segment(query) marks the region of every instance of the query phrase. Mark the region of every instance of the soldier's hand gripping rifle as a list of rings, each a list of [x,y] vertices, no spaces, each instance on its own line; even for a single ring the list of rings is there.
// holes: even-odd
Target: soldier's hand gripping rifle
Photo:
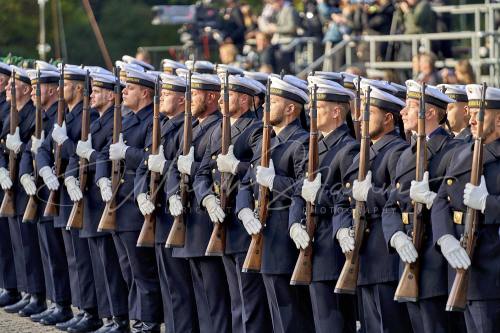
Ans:
[[[64,121],[66,109],[66,105],[64,95],[64,63],[62,63],[58,89],[58,99],[57,122],[58,126],[62,126]],[[44,217],[54,217],[59,215],[60,189],[60,185],[57,190],[50,191],[46,206],[44,212]],[[61,151],[63,146],[54,142],[52,143],[55,145],[54,154],[54,163],[55,175],[59,180],[62,175],[63,177],[62,162],[62,156]]]
[[[36,105],[35,120],[35,131],[34,136],[40,141],[43,128],[42,117],[41,95],[40,80],[40,70],[37,70],[36,95],[36,100],[35,107]],[[37,199],[37,195],[30,195],[23,217],[23,222],[27,222],[34,221],[36,218],[39,200]],[[40,183],[40,179],[38,176],[36,165],[35,155],[33,153],[33,166],[35,182],[37,188]]]
[[[271,135],[272,127],[270,123],[270,88],[271,82],[268,78],[265,100],[265,107],[263,115],[263,135],[262,140],[260,165],[263,167],[269,168]],[[259,233],[252,235],[251,240],[242,269],[243,272],[260,272],[262,260],[263,240],[262,228]],[[255,209],[257,213],[260,223],[264,226],[266,222],[268,214],[269,196],[269,190],[266,186],[259,185],[259,195]]]
[[[308,202],[306,204],[306,230],[311,240],[305,249],[300,249],[299,255],[293,272],[291,278],[290,285],[310,285],[312,278],[312,266],[313,246],[312,241],[314,236],[316,225],[316,217],[314,211],[314,203]],[[310,131],[308,165],[308,171],[307,176],[309,181],[314,181],[317,175],[319,161],[318,150],[317,108],[317,87],[315,84],[310,92],[312,104],[310,111]]]
[[[158,76],[155,84],[154,105],[153,118],[152,141],[151,154],[158,154],[161,143],[161,136],[160,113],[159,109],[160,107],[159,103],[161,91],[161,85],[159,76]],[[154,210],[153,212],[144,216],[144,221],[137,242],[137,246],[142,247],[154,247],[155,241],[155,234],[156,216]],[[161,176],[158,172],[150,171],[150,183],[149,185],[150,199],[156,208],[156,198],[159,188],[159,184]]]
[[[112,231],[116,230],[116,211],[117,207],[116,198],[121,178],[121,165],[120,160],[112,160],[111,182],[112,192],[113,194],[111,200],[107,202],[99,223],[98,228],[98,232],[107,231]],[[112,144],[118,143],[122,127],[121,100],[121,88],[119,76],[120,70],[115,67],[115,75],[114,98],[114,112]]]
[[[16,89],[15,85],[16,81],[16,74],[14,69],[11,75],[11,81],[10,116],[10,135],[14,135],[18,126],[18,113],[16,101]],[[4,192],[4,197],[0,207],[0,216],[9,217],[15,217],[15,195],[14,191],[13,186]],[[17,176],[18,171],[17,168],[17,153],[13,150],[9,150],[9,176],[13,183]]]
[[[82,114],[81,135],[81,140],[86,141],[88,140],[90,124],[90,83],[89,72],[87,71],[85,79],[84,93]],[[84,212],[84,200],[83,197],[81,199],[73,203],[73,205],[66,227],[67,230],[76,229],[78,230],[83,228]],[[87,181],[88,171],[88,162],[85,158],[81,157],[79,159],[79,186],[82,193],[84,193]]]
[[[185,108],[183,134],[183,154],[185,155],[189,154],[190,148],[192,144],[192,133],[193,129],[192,124],[191,101],[191,70],[189,70],[187,77],[187,86],[185,96]],[[175,217],[165,245],[167,248],[178,247],[184,247],[185,243],[186,226],[184,219],[184,212],[180,215]],[[185,174],[181,174],[180,185],[180,196],[182,205],[184,209],[188,207],[189,203],[189,175]],[[193,66],[194,68],[194,61]]]
[[[407,301],[416,302],[419,294],[420,264],[420,258],[417,258],[415,262],[411,263],[406,263],[401,277],[395,293],[394,300],[401,302]],[[416,181],[422,181],[424,172],[427,170],[427,150],[425,124],[425,92],[426,84],[422,82],[421,90],[419,112],[418,116],[416,152]],[[413,205],[413,215],[412,219],[413,227],[412,236],[413,244],[417,252],[420,253],[421,246],[424,234],[424,223],[422,219],[422,214],[424,207],[422,203],[415,202]]]
[[[212,256],[221,256],[224,254],[226,237],[226,227],[230,220],[228,217],[228,210],[230,203],[229,191],[230,191],[231,174],[227,173],[220,173],[220,199],[221,207],[226,215],[223,223],[214,223],[212,232],[206,251],[205,255]],[[224,106],[222,124],[222,142],[221,153],[224,155],[228,153],[228,150],[231,143],[231,127],[229,111],[229,74],[226,70],[225,76],[223,92]]]
[[[476,186],[480,184],[483,166],[483,148],[484,150],[483,136],[485,105],[485,96],[487,88],[486,83],[483,82],[480,108],[477,117],[477,134],[475,138],[470,183]],[[456,273],[446,306],[446,311],[465,311],[467,300],[467,295],[469,280],[469,269],[457,269]],[[461,244],[467,252],[469,259],[473,257],[475,245],[477,239],[480,211],[467,207],[464,232],[461,239]]]
[[[356,290],[359,270],[359,254],[365,234],[366,228],[366,203],[363,201],[356,201],[353,212],[354,228],[354,249],[350,252],[346,253],[346,260],[344,264],[335,288],[335,293],[348,294],[355,294]],[[365,106],[362,119],[363,126],[361,128],[362,133],[359,160],[358,181],[364,181],[369,167],[370,138],[369,131],[370,105],[370,98],[371,88],[368,86],[365,96]]]

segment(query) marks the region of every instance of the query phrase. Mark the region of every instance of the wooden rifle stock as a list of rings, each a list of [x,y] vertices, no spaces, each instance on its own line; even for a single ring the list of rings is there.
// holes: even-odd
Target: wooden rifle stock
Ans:
[[[152,142],[151,154],[158,154],[159,146],[161,143],[161,135],[159,101],[161,90],[160,79],[158,75],[155,86],[153,119]],[[137,247],[154,247],[155,241],[155,234],[156,216],[154,210],[152,213],[144,216],[144,220],[137,242]],[[149,184],[150,199],[156,208],[156,197],[159,189],[160,173],[150,171],[150,186]]]
[[[119,159],[115,161],[112,161],[111,182],[112,192],[113,194],[111,200],[106,203],[105,207],[98,226],[98,232],[107,231],[116,231],[116,197],[120,183],[121,176],[120,169],[121,167]],[[120,70],[115,67],[115,77],[116,79],[114,89],[114,111],[113,130],[112,143],[114,144],[118,142],[121,131],[122,125],[121,102],[121,89],[119,77]]]
[[[89,90],[89,72],[87,71],[85,82],[84,93],[82,116],[81,137],[81,141],[87,141],[89,132],[90,122],[89,99],[90,95]],[[73,206],[69,216],[66,228],[67,230],[76,229],[78,230],[83,228],[84,214],[84,197],[78,201],[73,203]],[[88,161],[84,158],[79,157],[79,183],[82,194],[84,194],[87,181],[88,171]]]
[[[366,228],[366,203],[362,201],[356,201],[355,210],[353,211],[354,229],[354,249],[350,252],[346,253],[346,259],[335,287],[335,293],[346,294],[355,294],[356,290],[359,270],[359,254],[365,234]],[[363,122],[359,161],[358,181],[364,181],[369,167],[370,136],[369,131],[370,105],[370,97],[371,89],[369,86],[366,92],[365,101],[365,105],[362,122]],[[359,88],[359,80],[358,85]]]
[[[480,108],[477,117],[477,134],[475,138],[470,183],[476,186],[480,185],[483,165],[483,134],[484,124],[485,102],[485,96],[487,88],[486,83],[482,84],[482,92]],[[469,269],[457,269],[450,293],[446,305],[446,311],[465,311],[467,300],[467,295],[469,280]],[[464,232],[461,238],[461,244],[465,249],[470,259],[473,258],[475,245],[477,238],[480,211],[467,207]]]
[[[401,302],[409,301],[414,302],[418,301],[420,274],[420,258],[417,258],[415,262],[411,263],[406,263],[394,296],[394,300]],[[420,101],[420,108],[418,117],[416,163],[416,180],[421,181],[427,168],[427,150],[425,124],[425,91],[426,85],[422,82]],[[424,231],[424,223],[422,219],[423,204],[416,202],[413,205],[413,216],[412,220],[413,226],[412,236],[414,247],[419,254],[420,252]]]
[[[312,278],[312,264],[313,248],[312,239],[313,241],[316,225],[316,217],[314,211],[314,203],[306,202],[306,230],[311,240],[305,249],[300,249],[299,255],[291,277],[290,284],[293,285],[310,285]],[[312,102],[310,122],[310,132],[308,164],[308,171],[307,176],[309,181],[314,181],[317,173],[319,161],[318,150],[317,108],[317,86],[314,85],[310,94]]]
[[[263,231],[261,228],[260,232],[251,236],[251,240],[242,268],[242,272],[260,272],[262,262],[263,240]],[[268,78],[265,100],[265,107],[263,115],[263,135],[262,140],[260,165],[263,167],[269,167],[270,155],[271,134],[272,128],[270,124],[270,88],[271,82]],[[267,219],[268,213],[269,198],[270,194],[268,188],[261,185],[259,188],[259,196],[256,202],[255,210],[262,225],[262,229],[264,227]]]
[[[66,105],[64,97],[64,63],[62,63],[61,69],[61,73],[59,81],[58,93],[59,93],[58,99],[57,122],[58,126],[62,126],[65,117]],[[44,212],[44,217],[54,217],[59,215],[60,191],[60,185],[57,190],[50,191],[46,206]],[[54,142],[55,147],[54,152],[54,164],[55,174],[58,179],[63,176],[62,167],[61,145]]]
[[[192,130],[191,97],[191,70],[189,70],[187,77],[187,86],[185,96],[185,111],[184,116],[183,139],[183,155],[188,155],[192,142]],[[169,248],[178,247],[184,247],[185,243],[186,226],[184,219],[184,212],[180,215],[175,217],[167,239],[165,247]],[[189,175],[185,174],[181,174],[180,184],[179,188],[181,201],[183,208],[187,208],[189,204]]]
[[[15,85],[16,81],[16,74],[14,69],[12,72],[11,78],[10,119],[10,133],[11,135],[15,134],[16,129],[18,125],[18,113],[16,101],[16,89]],[[9,217],[15,217],[15,195],[13,187],[12,187],[4,192],[4,196],[0,208],[0,216]],[[13,183],[17,177],[17,158],[16,154],[13,150],[9,150],[9,176]]]
[[[228,207],[230,204],[229,191],[231,179],[231,175],[227,173],[220,173],[220,197],[221,207],[226,215],[223,223],[213,223],[213,230],[206,250],[205,255],[210,256],[221,256],[224,254],[226,238],[226,231],[227,225],[230,221],[230,208]],[[229,111],[229,74],[227,70],[225,75],[223,95],[224,103],[222,126],[222,146],[221,152],[224,156],[228,153],[228,149],[231,143],[231,127]]]
[[[40,76],[40,70],[37,70],[36,96],[36,100],[35,107],[36,105],[35,122],[35,131],[34,135],[37,139],[41,139],[42,125],[42,114],[41,99]],[[39,201],[36,194],[30,196],[23,216],[22,222],[27,223],[25,222],[35,221],[36,217],[38,206]],[[37,189],[40,181],[37,171],[36,164],[35,156],[33,154],[33,166],[35,182]]]

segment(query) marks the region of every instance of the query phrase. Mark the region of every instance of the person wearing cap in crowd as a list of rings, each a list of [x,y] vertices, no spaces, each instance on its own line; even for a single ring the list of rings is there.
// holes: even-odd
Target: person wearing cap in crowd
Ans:
[[[333,208],[338,199],[336,184],[340,183],[345,172],[359,150],[359,145],[349,134],[349,130],[345,122],[346,116],[349,111],[349,101],[355,97],[353,93],[335,82],[326,79],[322,76],[308,76],[309,89],[317,88],[317,124],[321,137],[318,143],[319,171],[314,181],[310,181],[305,177],[308,165],[304,164],[301,178],[297,178],[297,189],[292,198],[289,222],[289,234],[297,249],[305,249],[312,240],[305,229],[305,210],[306,202],[313,203],[318,216],[313,245],[312,281],[309,288],[316,332],[328,332],[332,330],[342,332],[356,332],[355,316],[355,298],[350,295],[343,295],[333,294],[334,288],[345,259],[340,247],[332,241],[334,236],[332,226]]]
[[[262,119],[263,111],[263,105],[265,101],[265,96],[266,92],[267,82],[269,76],[267,73],[257,72],[252,72],[244,71],[244,77],[254,80],[254,84],[260,88],[260,92],[253,96],[253,100],[252,109],[255,112],[258,119]]]
[[[467,291],[467,302],[465,312],[465,321],[468,332],[494,333],[500,325],[500,286],[498,282],[500,262],[500,229],[500,182],[498,176],[500,165],[500,88],[487,87],[485,98],[485,107],[483,131],[483,148],[482,173],[479,186],[470,184],[474,142],[469,142],[456,149],[448,167],[432,208],[432,220],[433,240],[449,264],[448,270],[452,278],[458,269],[469,269],[469,283]],[[471,259],[459,241],[464,234],[466,212],[469,207],[479,212],[478,228],[473,257]],[[475,139],[478,134],[478,115],[481,102],[482,86],[477,84],[466,85],[470,118],[471,132]]]
[[[179,68],[187,69],[187,67],[183,64],[179,62],[169,59],[163,59],[161,62],[161,67],[163,72],[167,74],[176,75],[176,70]]]
[[[0,297],[0,307],[7,306],[16,303],[20,300],[21,295],[18,289],[15,267],[11,240],[7,217],[0,217],[0,282],[1,286]],[[0,126],[2,126],[9,116],[10,104],[6,99],[6,92],[10,87],[8,83],[12,70],[11,66],[0,61]],[[4,192],[0,191],[0,200],[3,200]]]
[[[54,218],[54,228],[61,228],[68,264],[72,297],[72,304],[82,310],[71,319],[65,322],[56,323],[56,327],[69,330],[74,328],[80,330],[97,329],[102,325],[97,315],[97,305],[96,292],[90,254],[87,240],[80,238],[78,230],[66,230],[66,225],[72,209],[72,202],[65,186],[60,189],[59,215]],[[61,127],[54,120],[54,125],[46,135],[36,154],[36,166],[39,174],[48,190],[57,190],[60,186],[59,181],[53,171],[54,159],[53,152],[57,144],[61,146],[62,173],[66,170],[67,163],[76,150],[76,144],[81,136],[81,130],[83,103],[83,96],[86,71],[79,66],[71,65],[64,65],[64,98],[68,110]],[[91,122],[97,117],[97,113],[91,109],[90,114]],[[41,324],[54,325],[54,322],[41,320]]]
[[[154,70],[154,66],[148,63],[133,57],[128,55],[124,55],[123,57],[122,55],[122,61],[128,64],[130,64],[142,67],[144,71],[150,70]]]
[[[202,74],[214,74],[215,67],[211,62],[204,60],[198,60],[194,61],[192,60],[188,60],[185,62],[185,66],[194,73],[194,72]]]
[[[22,223],[22,219],[28,199],[27,193],[22,190],[19,178],[11,179],[9,172],[9,153],[14,152],[17,157],[15,161],[17,171],[19,168],[20,158],[34,130],[35,122],[35,108],[31,98],[31,82],[27,72],[23,69],[13,66],[15,77],[16,96],[12,96],[10,87],[14,77],[9,79],[6,97],[8,102],[16,101],[18,125],[14,134],[10,135],[10,118],[5,118],[0,135],[0,142],[2,154],[0,154],[0,185],[4,191],[10,190],[14,191],[13,198],[15,205],[14,215],[8,217],[17,280],[18,290],[26,292],[23,298],[14,304],[4,307],[5,312],[16,313],[23,317],[29,316],[40,313],[46,309],[44,276],[40,248],[38,244],[38,235],[36,223]]]
[[[263,243],[261,272],[265,287],[271,315],[274,332],[314,332],[314,328],[309,293],[306,286],[290,286],[290,278],[296,262],[298,251],[288,237],[288,225],[289,209],[297,180],[303,178],[305,165],[307,158],[308,134],[301,125],[299,118],[305,104],[309,102],[308,95],[302,90],[287,82],[272,76],[271,81],[270,112],[270,122],[276,135],[271,139],[269,167],[260,166],[261,148],[262,141],[257,145],[246,175],[240,183],[236,201],[236,213],[243,223],[258,228],[262,223],[266,226],[262,229],[263,237]],[[248,212],[254,210],[255,203],[258,199],[259,186],[266,186],[270,192],[268,221],[258,221],[256,217],[250,218]]]
[[[400,267],[401,272],[406,263],[414,263],[418,257],[420,264],[420,277],[418,302],[406,302],[413,330],[420,332],[448,332],[451,316],[445,312],[445,307],[448,289],[446,266],[445,260],[435,249],[432,237],[430,210],[453,150],[459,142],[451,137],[441,124],[446,115],[447,104],[455,102],[435,87],[427,86],[425,92],[425,129],[427,144],[427,169],[421,181],[415,181],[416,157],[416,141],[401,154],[397,164],[390,193],[382,213],[382,224],[385,240],[391,253],[396,251],[401,258]],[[421,87],[415,80],[406,80],[407,92],[406,105],[401,112],[405,130],[417,131],[417,124],[420,105]],[[420,253],[417,252],[410,236],[413,229],[413,202],[422,203],[422,220],[424,232]]]
[[[406,92],[407,94],[406,86],[392,82],[388,82],[391,86],[397,89],[397,91],[394,96],[404,101],[406,100]]]
[[[231,124],[231,131],[230,144],[227,154],[222,155],[222,130],[219,125],[211,135],[209,144],[195,177],[193,184],[198,203],[208,209],[210,218],[213,223],[226,223],[226,238],[224,255],[222,258],[226,273],[231,298],[232,332],[267,332],[272,330],[264,285],[261,275],[241,272],[250,241],[250,235],[257,233],[261,223],[256,224],[252,210],[248,213],[241,215],[243,223],[239,222],[234,210],[234,203],[230,205],[224,212],[224,216],[209,213],[214,201],[218,211],[222,209],[216,198],[220,196],[221,178],[221,172],[229,176],[230,182],[228,196],[234,202],[237,192],[237,186],[247,171],[255,148],[262,135],[262,124],[251,110],[253,102],[253,96],[259,92],[259,88],[254,85],[250,79],[234,75],[230,75],[228,79],[229,83],[227,88],[229,96],[228,110]],[[220,110],[225,108],[223,94],[225,86],[225,74],[219,66],[219,77],[222,82],[219,103]]]
[[[117,225],[114,239],[119,258],[127,258],[119,261],[125,280],[131,272],[132,278],[129,285],[129,318],[135,321],[132,327],[134,332],[159,332],[161,319],[161,295],[155,256],[153,248],[136,246],[139,235],[144,219],[133,197],[135,175],[140,163],[147,153],[145,147],[147,138],[148,128],[152,126],[153,118],[153,101],[156,76],[126,67],[126,87],[123,91],[123,105],[131,109],[133,113],[122,119],[122,130],[118,142],[102,149],[109,152],[109,160],[114,161],[123,161],[124,168],[118,191],[115,198],[118,208],[116,214]],[[100,175],[110,174],[109,165],[99,163],[97,168],[107,168],[102,171],[96,171]]]
[[[191,273],[188,261],[180,258],[173,258],[172,249],[166,248],[165,244],[173,222],[172,216],[167,213],[167,201],[163,189],[158,191],[156,197],[156,208],[149,198],[149,170],[161,174],[160,184],[165,185],[173,169],[173,162],[180,147],[180,141],[183,136],[183,131],[185,103],[186,82],[185,78],[168,74],[161,74],[162,89],[160,99],[161,144],[157,154],[151,154],[152,140],[152,127],[147,131],[145,148],[147,152],[137,170],[135,181],[135,197],[142,215],[147,215],[155,211],[156,222],[155,227],[155,251],[163,303],[163,317],[168,332],[195,332],[199,331]]]
[[[344,192],[349,196],[343,196],[343,202],[335,207],[340,208],[347,206],[354,209],[358,200],[366,204],[366,228],[370,231],[365,236],[359,255],[358,293],[360,293],[362,323],[366,332],[411,332],[411,326],[406,306],[393,300],[394,295],[399,279],[399,257],[394,253],[390,253],[386,246],[381,221],[381,214],[390,191],[391,180],[394,176],[399,156],[408,146],[398,130],[398,126],[401,122],[400,111],[405,105],[404,101],[396,97],[392,92],[384,91],[378,88],[387,84],[381,81],[374,82],[362,79],[361,84],[362,101],[361,108],[362,115],[366,106],[365,94],[367,89],[371,87],[369,110],[369,132],[371,143],[367,174],[365,180],[361,182],[357,181],[359,170],[359,155],[356,156],[343,175]],[[346,255],[354,249],[354,236],[351,231],[354,225],[351,211],[336,209],[336,216],[333,223],[339,222],[334,228],[336,239]]]
[[[119,72],[120,81],[122,86],[122,90],[125,87],[126,83],[126,71],[129,70],[135,70],[141,72],[146,70],[143,67],[136,64],[131,64],[118,60],[114,63]],[[133,114],[132,110],[122,103],[121,107],[122,111],[122,117],[124,117]]]
[[[220,257],[204,256],[213,228],[210,216],[221,216],[225,214],[218,205],[218,199],[211,197],[199,204],[194,192],[189,192],[189,207],[183,207],[178,193],[181,174],[189,175],[189,189],[194,189],[195,176],[205,153],[209,149],[210,139],[213,131],[221,125],[221,114],[218,107],[218,102],[220,95],[220,80],[216,75],[206,74],[193,74],[191,79],[192,97],[191,108],[192,116],[198,121],[197,125],[193,128],[191,149],[187,155],[183,155],[180,149],[166,184],[166,190],[170,213],[173,217],[178,216],[185,210],[184,219],[186,226],[185,246],[181,248],[174,248],[172,252],[173,256],[179,258],[187,258],[190,265],[200,328],[200,332],[231,332],[231,308],[227,282],[223,264]],[[178,144],[181,149],[183,140]]]
[[[213,74],[217,74],[220,77],[226,73],[226,71],[231,75],[235,75],[244,76],[244,71],[241,69],[237,67],[225,64],[217,64],[215,68],[215,71],[217,71]]]
[[[342,74],[335,72],[320,71],[316,71],[312,73],[314,77],[322,78],[326,80],[332,81],[338,83],[339,85],[343,85],[344,81],[344,77]]]
[[[92,265],[98,303],[98,310],[100,319],[107,318],[107,322],[95,332],[124,332],[128,324],[128,311],[127,286],[121,273],[118,256],[110,233],[97,231],[98,227],[106,202],[110,200],[112,194],[110,181],[107,173],[102,174],[104,167],[97,168],[98,162],[107,168],[111,164],[107,161],[108,151],[104,149],[112,138],[115,76],[107,71],[102,71],[94,69],[90,75],[92,79],[92,92],[90,96],[90,107],[99,113],[99,117],[91,123],[87,141],[79,140],[76,146],[76,154],[70,158],[65,174],[65,184],[72,201],[83,200],[84,209],[83,222],[83,227],[80,231],[80,238],[87,238],[92,261]],[[84,192],[81,191],[79,182],[77,179],[80,159],[84,159],[88,162],[87,171],[87,177]]]
[[[43,213],[48,200],[49,192],[46,186],[37,187],[33,163],[39,148],[45,137],[45,133],[49,133],[56,119],[58,100],[57,85],[60,74],[58,68],[42,61],[37,61],[36,66],[40,71],[40,77],[36,70],[29,70],[28,74],[31,79],[32,88],[31,95],[32,102],[36,103],[36,95],[37,83],[40,83],[40,98],[42,113],[42,121],[43,129],[39,139],[32,135],[22,154],[19,170],[21,184],[28,195],[35,195],[40,199],[38,204],[36,218],[33,222],[38,222],[38,233],[44,269],[47,299],[52,300],[52,305],[43,312],[31,316],[32,321],[39,322],[43,320],[52,325],[69,320],[73,315],[70,307],[71,303],[71,294],[67,260],[65,252],[63,237],[59,229],[54,227],[54,217],[44,217]]]
[[[461,140],[467,143],[473,141],[472,135],[470,129],[469,123],[470,117],[467,103],[468,103],[466,90],[464,85],[441,84],[436,87],[441,90],[449,97],[455,100],[455,102],[448,104],[447,113],[447,120],[451,131],[455,139]]]

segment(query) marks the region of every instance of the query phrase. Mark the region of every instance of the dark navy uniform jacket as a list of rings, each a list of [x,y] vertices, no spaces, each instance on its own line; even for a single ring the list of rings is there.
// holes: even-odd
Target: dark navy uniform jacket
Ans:
[[[105,206],[100,193],[100,189],[97,185],[96,171],[97,161],[103,161],[109,157],[109,145],[112,140],[113,122],[113,107],[110,107],[98,118],[90,124],[90,131],[92,142],[92,147],[95,151],[91,155],[87,165],[87,177],[85,187],[83,194],[84,205],[83,216],[84,217],[83,226],[79,233],[80,238],[97,237],[107,234],[102,232],[97,232],[98,225],[102,215]],[[65,177],[72,176],[79,180],[79,163],[80,157],[75,153],[70,159],[65,173]]]
[[[35,123],[35,107],[30,99],[18,112],[18,123],[20,138],[23,144],[21,145],[20,150],[16,157],[17,177],[16,179],[12,179],[13,184],[12,189],[15,194],[15,209],[16,215],[23,215],[28,199],[28,198],[19,180],[21,175],[19,172],[22,153],[26,148],[26,145],[30,139],[34,131]],[[10,131],[10,117],[6,117],[3,122],[2,130],[0,134],[0,167],[3,167],[9,171],[9,150],[5,144],[6,138]]]
[[[358,285],[364,285],[396,281],[399,279],[399,257],[397,253],[391,252],[387,249],[381,222],[382,211],[389,196],[391,180],[395,177],[397,161],[403,151],[408,145],[395,130],[386,134],[371,146],[369,152],[369,169],[372,173],[372,187],[368,192],[367,200],[365,204],[366,211],[367,231],[360,252],[360,269],[358,277]],[[358,178],[359,168],[359,155],[357,155],[347,172],[343,184],[350,184],[349,190],[354,180]],[[341,214],[339,215],[347,218],[347,222],[353,226],[352,216]],[[352,197],[352,190],[350,196],[351,208],[355,208],[356,201]]]
[[[342,178],[359,150],[359,146],[350,135],[347,125],[343,124],[328,135],[320,139],[318,143],[319,169],[322,184],[317,196],[315,203],[316,228],[314,236],[313,249],[313,281],[325,281],[337,279],[345,259],[338,244],[333,241],[332,226],[332,218],[334,214],[334,205],[338,203]],[[305,223],[305,212],[306,202],[301,196],[303,178],[297,185],[297,189],[292,201],[290,212],[289,227],[295,223]],[[345,205],[345,209],[349,207],[348,201]]]
[[[173,256],[185,258],[200,257],[204,256],[213,229],[213,225],[204,207],[199,206],[194,191],[189,194],[189,207],[184,207],[188,209],[184,216],[184,220],[186,225],[186,231],[185,246],[182,248],[174,248],[172,252]],[[193,189],[194,176],[199,168],[204,155],[209,146],[211,134],[220,125],[221,117],[221,113],[216,111],[194,127],[192,135],[192,145],[194,148],[194,161],[191,167],[191,177],[189,177],[189,189]],[[177,159],[176,159],[169,175],[165,188],[167,198],[179,192],[180,174],[177,168]],[[178,155],[182,155],[182,149],[179,149]],[[178,147],[182,147],[182,138]]]
[[[300,121],[296,119],[285,127],[280,133],[271,139],[270,149],[276,175],[270,193],[268,215],[263,231],[263,249],[261,273],[270,274],[291,274],[294,268],[298,252],[288,233],[289,210],[297,185],[297,180],[303,178],[307,160],[308,142],[309,135],[301,126]],[[248,171],[241,183],[238,191],[236,203],[236,214],[243,208],[255,209],[255,203],[258,199],[259,185],[256,181],[256,168],[260,165],[261,151],[261,141],[257,146]]]
[[[262,122],[258,120],[253,112],[248,111],[238,119],[231,127],[231,143],[234,147],[234,154],[240,161],[237,168],[235,177],[230,174],[230,189],[229,193],[230,201],[226,214],[229,215],[224,223],[227,223],[227,230],[225,254],[246,253],[250,242],[250,237],[237,217],[234,212],[234,203],[239,183],[243,178],[250,165],[254,150],[258,142],[262,136]],[[217,155],[221,153],[222,141],[221,126],[217,126],[210,138],[210,144],[206,151],[195,177],[194,184],[194,188],[197,198],[199,206],[207,195],[213,194],[218,196],[221,182],[220,178],[221,174],[218,170],[216,161]]]
[[[33,164],[35,157],[31,151],[32,144],[31,137],[23,152],[21,157],[20,168],[19,173],[20,177],[25,174],[29,174],[34,176],[34,164]],[[37,213],[37,218],[39,222],[49,221],[53,221],[53,217],[44,217],[43,214],[48,198],[50,192],[48,190],[46,186],[44,186],[42,180],[37,184],[42,184],[37,190],[37,197],[41,200],[38,200]],[[45,136],[45,138],[53,127],[57,117],[57,109],[58,103],[54,102],[47,110],[42,113],[42,125]]]
[[[122,132],[124,144],[129,146],[126,151],[125,158],[121,161],[122,165],[122,176],[116,197],[117,213],[117,232],[132,231],[140,231],[145,217],[141,213],[136,203],[134,196],[134,181],[137,170],[141,162],[145,157],[149,148],[146,147],[147,133],[151,130],[153,119],[153,104],[152,103],[135,113],[129,114],[122,119]],[[111,171],[111,165],[109,157],[101,154],[97,159],[95,181],[102,177],[110,177]],[[109,152],[109,146],[112,141],[108,139],[108,144],[103,149],[103,151]],[[112,135],[112,123],[110,129]],[[111,124],[113,118],[111,115]]]
[[[162,174],[160,184],[156,196],[156,204],[155,215],[156,219],[155,238],[155,243],[165,243],[169,233],[173,220],[172,216],[167,212],[167,200],[165,194],[164,187],[173,167],[173,162],[176,157],[179,150],[179,146],[183,133],[184,113],[181,113],[169,119],[160,113],[161,135],[161,143],[163,147],[164,156],[166,160]],[[152,128],[147,134],[145,147],[148,149],[143,160],[138,167],[135,179],[135,198],[141,193],[149,193],[149,178],[150,173],[148,169],[147,163],[152,144]]]
[[[500,299],[500,187],[500,138],[484,146],[483,169],[487,189],[489,194],[487,198],[485,212],[479,214],[479,227],[474,254],[471,260],[470,275],[467,300],[481,300]],[[473,150],[473,142],[458,147],[455,151],[444,180],[440,187],[432,209],[432,216],[433,242],[436,243],[439,238],[446,234],[450,234],[459,239],[463,234],[465,226],[465,219],[467,208],[463,203],[463,193],[466,183],[470,182]],[[450,288],[456,271],[448,265],[450,276]]]
[[[66,112],[65,119],[66,128],[68,139],[64,141],[61,148],[62,174],[63,176],[70,158],[73,156],[76,150],[76,145],[81,136],[81,122],[83,106],[83,102],[79,102],[70,112]],[[36,158],[36,162],[38,171],[46,166],[53,167],[54,165],[54,150],[56,145],[52,138],[53,126],[49,133],[45,133],[45,139],[38,151]],[[54,227],[65,227],[71,211],[73,204],[64,185],[64,179],[59,179],[60,187],[60,199],[59,216],[54,218]],[[91,122],[97,118],[98,114],[92,109],[90,109],[90,120]]]
[[[396,231],[402,231],[410,235],[413,229],[412,220],[413,206],[409,195],[411,182],[415,180],[416,158],[416,141],[401,154],[398,161],[391,191],[382,215],[382,224],[384,235],[389,251],[395,251],[390,245],[390,240]],[[433,242],[430,213],[423,204],[424,237],[419,255],[421,274],[419,289],[419,297],[423,299],[447,294],[447,272],[445,259],[436,249]],[[429,137],[427,144],[427,150],[430,191],[437,192],[445,175],[446,168],[449,162],[453,148],[460,144],[460,140],[453,140],[449,134],[442,127],[438,127]],[[400,272],[404,268],[404,264],[400,261]]]
[[[459,134],[454,137],[454,139],[461,140],[465,143],[469,143],[473,141],[473,139],[471,131],[469,126],[468,126],[463,129],[462,130]]]

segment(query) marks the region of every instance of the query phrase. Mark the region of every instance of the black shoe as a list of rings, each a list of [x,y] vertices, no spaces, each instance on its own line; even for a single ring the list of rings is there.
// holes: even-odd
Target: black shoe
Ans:
[[[33,322],[40,322],[40,320],[49,315],[55,310],[56,306],[56,304],[54,303],[44,311],[40,313],[31,315],[30,318]]]
[[[114,323],[112,319],[113,318],[105,318],[104,321],[103,326],[102,326],[97,330],[93,333],[108,333],[110,329],[113,325]]]
[[[69,321],[73,319],[73,314],[70,306],[66,306],[56,305],[55,309],[48,315],[41,319],[40,322],[43,325],[47,326],[51,326],[56,325],[60,323],[64,323]],[[76,322],[74,322],[70,324],[74,324]]]
[[[56,328],[60,330],[65,331],[70,327],[76,324],[81,320],[83,319],[85,313],[82,311],[75,315],[70,319],[65,322],[61,322],[55,325]]]
[[[160,329],[161,325],[160,323],[150,322],[143,322],[142,329],[141,333],[160,333]]]
[[[69,327],[68,326],[67,332],[73,333],[77,333],[92,332],[100,328],[103,324],[102,320],[95,314],[90,313],[86,311],[84,317],[76,324]]]
[[[31,297],[31,295],[29,294],[25,294],[17,303],[4,307],[4,310],[8,313],[17,313],[22,309],[29,304]]]
[[[143,324],[142,321],[136,320],[132,325],[131,333],[141,333],[142,331]]]
[[[113,320],[113,326],[106,332],[109,333],[130,333],[130,323],[127,317],[114,317]],[[141,331],[142,329],[142,324],[140,327]]]
[[[14,289],[6,290],[4,289],[2,293],[0,295],[0,307],[3,307],[15,304],[16,303],[21,299],[21,295],[18,291]]]
[[[19,311],[18,310],[18,315],[22,317],[28,317],[34,314],[37,314],[42,312],[46,310],[47,306],[44,294],[37,293],[37,294],[33,293],[35,294],[31,294],[30,302],[24,308]]]

